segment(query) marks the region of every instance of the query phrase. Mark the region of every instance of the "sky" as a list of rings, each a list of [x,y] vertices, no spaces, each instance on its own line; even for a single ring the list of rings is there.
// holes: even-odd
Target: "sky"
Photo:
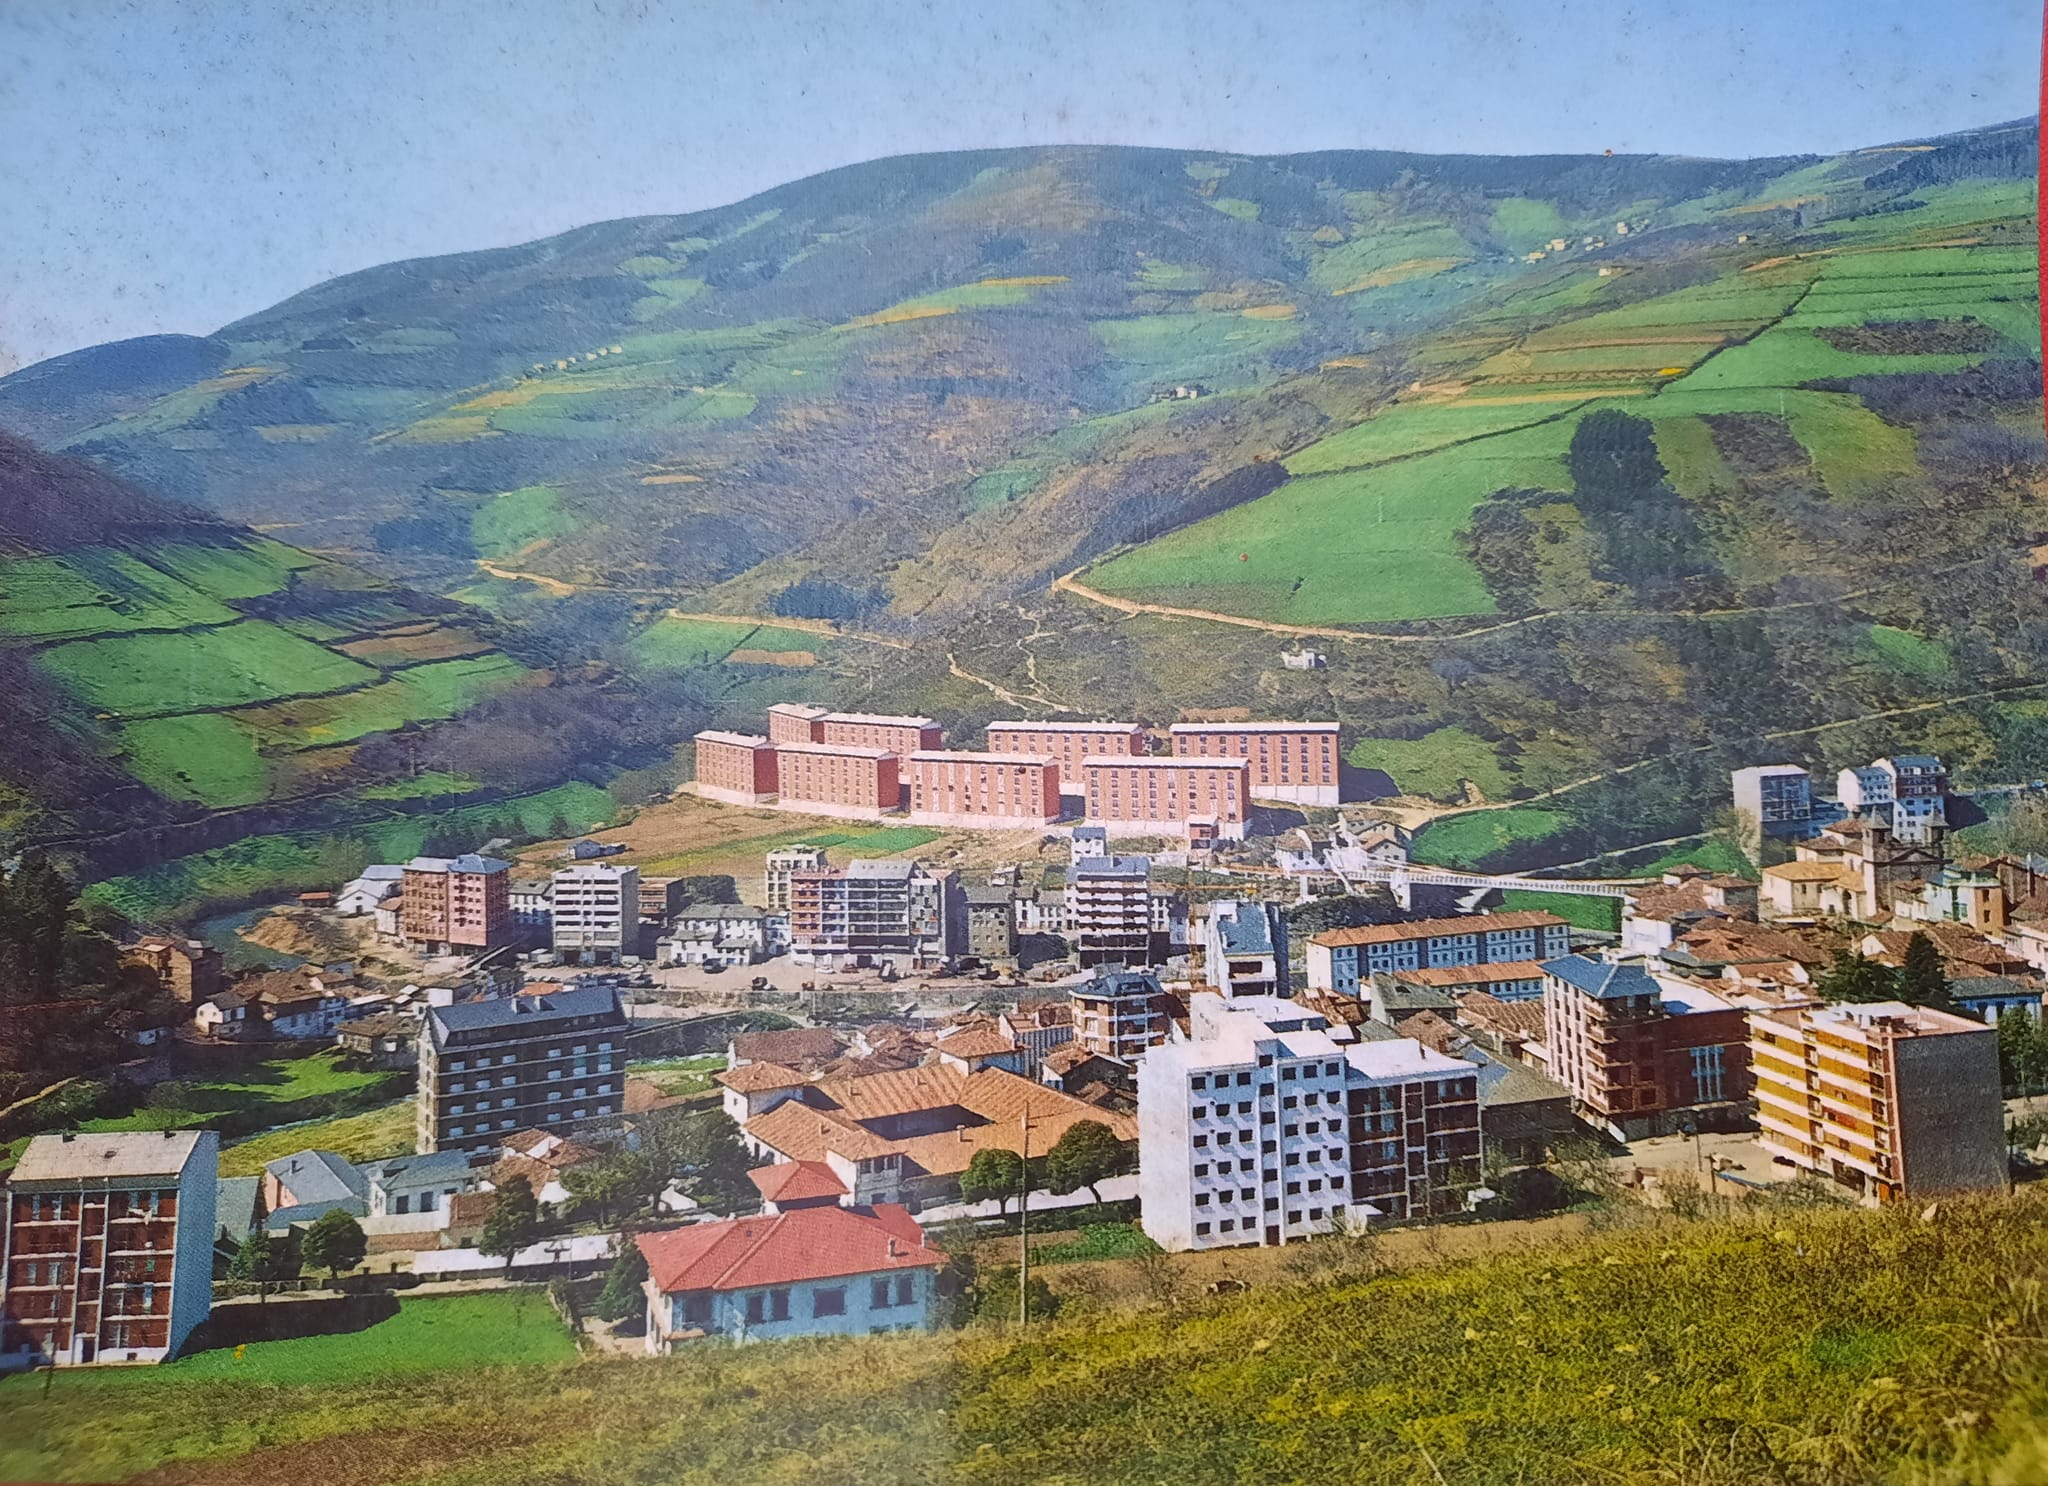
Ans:
[[[158,332],[206,333],[331,276],[395,259],[510,244],[596,220],[713,207],[821,170],[882,156],[954,148],[1057,143],[1145,144],[1250,153],[1357,147],[1501,153],[1616,150],[1728,156],[1832,151],[2011,119],[2036,109],[2039,0],[1215,0],[712,0],[248,0],[0,0],[0,372],[97,341]]]

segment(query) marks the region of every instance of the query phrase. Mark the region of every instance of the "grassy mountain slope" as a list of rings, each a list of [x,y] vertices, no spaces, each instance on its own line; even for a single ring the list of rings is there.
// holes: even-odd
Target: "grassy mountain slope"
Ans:
[[[993,151],[881,161],[794,183],[719,211],[598,224],[532,245],[375,268],[325,284],[200,340],[161,337],[77,353],[0,380],[0,422],[329,556],[488,608],[524,663],[637,698],[636,769],[702,721],[746,725],[777,696],[932,711],[964,739],[992,713],[1243,706],[1340,718],[1354,762],[1441,798],[1513,806],[1432,827],[1422,850],[1453,862],[1560,863],[1701,831],[1734,763],[1786,756],[1830,769],[1908,744],[1942,751],[1969,781],[2048,773],[2047,647],[2032,549],[2042,541],[2031,123],[1824,157],[1747,161],[1330,153],[1271,158],[1112,148]],[[1655,458],[1647,505],[1597,504],[1574,448],[1621,413]],[[176,669],[78,650],[75,686],[107,703],[190,715]],[[491,779],[507,750],[461,722],[426,727],[428,768]],[[222,723],[134,717],[175,777]],[[522,712],[522,788],[536,773],[583,711]],[[1328,671],[1282,671],[1291,625],[1327,633]],[[238,729],[281,721],[261,703],[208,694]],[[256,790],[248,765],[219,791]]]
[[[15,695],[28,701],[10,738],[3,774],[10,828],[42,836],[143,829],[233,807],[286,807],[296,799],[359,790],[406,798],[419,782],[359,762],[361,741],[409,724],[450,717],[530,677],[476,628],[460,606],[399,587],[194,510],[160,501],[85,464],[0,436],[0,664]],[[438,791],[460,795],[481,783],[442,777]]]
[[[223,1349],[159,1368],[0,1383],[0,1468],[22,1479],[291,1482],[743,1482],[1112,1483],[1339,1480],[1358,1483],[1683,1482],[1690,1486],[1867,1486],[2037,1480],[2045,1380],[2036,1308],[2048,1255],[2033,1198],[1876,1213],[1840,1210],[1711,1224],[1657,1223],[1583,1242],[1372,1276],[1370,1260],[1325,1243],[1304,1250],[1304,1278],[1236,1297],[1096,1311],[1033,1327],[689,1351],[686,1356],[555,1362],[563,1334],[538,1295],[423,1299],[363,1332]]]

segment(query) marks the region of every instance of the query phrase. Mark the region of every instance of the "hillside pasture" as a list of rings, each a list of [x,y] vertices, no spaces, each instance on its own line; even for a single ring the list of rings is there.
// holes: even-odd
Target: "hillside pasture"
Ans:
[[[371,685],[335,695],[300,698],[237,711],[235,715],[270,747],[293,749],[319,748],[352,741],[372,733],[395,730],[409,722],[435,721],[454,716],[494,692],[519,681],[525,672],[514,661],[500,653],[413,665]]]
[[[537,542],[576,531],[576,520],[561,508],[559,493],[551,486],[537,485],[499,493],[480,505],[471,517],[471,540],[479,555],[499,560],[517,555]]]
[[[1302,476],[1366,467],[1532,425],[1569,412],[1569,404],[1550,408],[1474,403],[1454,398],[1396,402],[1367,420],[1299,450],[1283,462],[1291,475]]]
[[[1195,381],[1215,387],[1241,386],[1258,381],[1269,372],[1271,354],[1297,341],[1303,330],[1299,321],[1248,318],[1241,314],[1211,310],[1091,321],[1091,328],[1115,364],[1113,372],[1130,395],[1158,386]]]
[[[1165,536],[1091,570],[1087,582],[1107,592],[1145,602],[1204,608],[1294,624],[1343,624],[1493,613],[1493,600],[1457,548],[1456,536],[1477,504],[1502,487],[1567,488],[1563,458],[1573,426],[1563,419],[1505,432],[1478,442],[1382,466],[1294,478],[1269,495]]]
[[[1511,849],[1539,842],[1572,824],[1572,817],[1564,812],[1529,806],[1514,806],[1502,809],[1481,811],[1443,817],[1425,826],[1413,839],[1410,853],[1415,861],[1455,868],[1476,869],[1488,866],[1494,858]]]
[[[1402,793],[1456,802],[1463,799],[1463,782],[1469,780],[1487,800],[1503,797],[1511,782],[1493,746],[1463,728],[1447,725],[1413,740],[1367,737],[1356,740],[1345,759],[1354,768],[1382,770],[1391,776]]]
[[[469,658],[491,649],[491,643],[466,628],[429,621],[422,624],[402,627],[334,645],[334,649],[353,658],[386,668],[412,666],[434,661]]]
[[[162,795],[218,808],[254,803],[269,796],[273,772],[257,750],[255,738],[228,713],[197,713],[149,719],[126,724],[117,735],[131,773]]]
[[[211,905],[243,904],[316,887],[331,888],[371,862],[402,860],[418,855],[427,835],[439,831],[479,834],[493,820],[515,821],[532,836],[546,836],[558,814],[578,832],[611,818],[615,806],[608,794],[592,785],[571,782],[540,793],[449,810],[397,818],[383,817],[328,831],[257,836],[92,884],[82,895],[140,923],[159,924],[194,916]]]
[[[0,637],[28,640],[58,640],[231,622],[236,613],[208,594],[123,550],[107,547],[85,547],[57,556],[0,558]]]
[[[146,557],[149,564],[206,593],[230,601],[262,597],[286,588],[296,573],[326,566],[321,558],[269,539],[251,535],[238,540],[213,543],[173,542],[150,546]]]
[[[682,670],[715,664],[747,642],[759,627],[745,620],[728,623],[665,617],[641,632],[632,641],[632,652],[639,666],[659,670]]]
[[[97,709],[134,718],[233,706],[360,685],[376,680],[376,671],[268,623],[245,621],[207,630],[173,634],[142,634],[75,641],[49,648],[38,655],[37,666]]]

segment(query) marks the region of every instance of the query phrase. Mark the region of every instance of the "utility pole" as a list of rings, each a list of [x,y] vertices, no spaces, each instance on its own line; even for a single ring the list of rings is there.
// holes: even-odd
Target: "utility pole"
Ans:
[[[1019,1116],[1022,1146],[1020,1185],[1020,1248],[1019,1321],[1020,1327],[1028,1324],[1028,1281],[1029,1273],[1028,1206],[1030,1180],[1029,1169],[1029,1110]]]

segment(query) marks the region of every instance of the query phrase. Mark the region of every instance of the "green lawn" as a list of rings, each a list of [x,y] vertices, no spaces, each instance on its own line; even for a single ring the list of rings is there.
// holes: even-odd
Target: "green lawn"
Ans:
[[[1503,809],[1448,816],[1427,825],[1412,841],[1411,853],[1416,861],[1458,868],[1477,868],[1486,865],[1490,858],[1509,847],[1542,839],[1573,823],[1570,814],[1536,807],[1514,806]]]
[[[1462,781],[1470,779],[1489,800],[1503,796],[1511,783],[1492,745],[1461,727],[1441,727],[1419,739],[1359,738],[1347,753],[1347,762],[1356,767],[1383,770],[1392,776],[1401,792],[1456,802],[1463,798]]]
[[[110,1389],[125,1403],[160,1395],[168,1405],[196,1386],[214,1390],[221,1385],[313,1388],[363,1383],[407,1374],[569,1362],[576,1348],[559,1318],[540,1290],[518,1289],[403,1299],[395,1315],[359,1331],[244,1344],[197,1352],[158,1367],[112,1368],[67,1373],[54,1391]],[[11,1385],[24,1396],[37,1385],[32,1381]]]
[[[183,634],[143,634],[77,641],[48,648],[38,656],[38,666],[97,709],[132,716],[145,716],[240,705],[375,682],[378,672],[263,621],[244,621],[215,629]]]
[[[1618,934],[1621,926],[1621,905],[1619,899],[1566,893],[1556,893],[1525,889],[1505,889],[1502,894],[1502,911],[1520,911],[1531,910],[1549,912],[1579,928]]]
[[[225,1147],[220,1156],[221,1176],[253,1175],[261,1172],[267,1162],[308,1149],[330,1150],[355,1163],[411,1153],[415,1147],[416,1101],[408,1097],[369,1110],[327,1118],[259,1134]]]

